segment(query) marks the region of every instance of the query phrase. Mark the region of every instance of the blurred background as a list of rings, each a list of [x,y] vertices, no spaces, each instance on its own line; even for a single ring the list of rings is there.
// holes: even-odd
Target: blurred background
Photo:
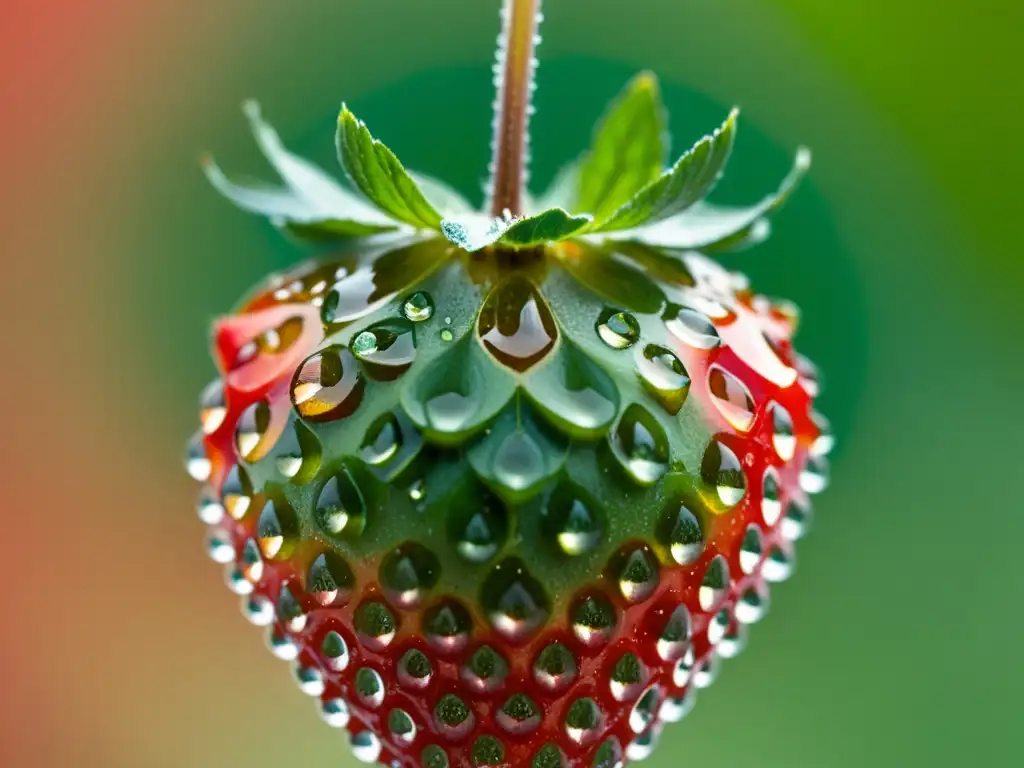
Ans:
[[[0,598],[0,764],[14,768],[206,768],[354,764],[340,734],[326,727],[245,619],[202,550],[192,483],[181,469],[182,445],[195,426],[196,393],[214,373],[207,352],[207,325],[265,273],[299,254],[268,227],[219,201],[198,172],[197,154],[210,148],[228,170],[263,172],[237,105],[255,95],[290,145],[333,168],[332,122],[344,98],[411,167],[447,178],[479,200],[489,137],[490,72],[499,0],[5,0],[0,35],[3,160],[0,164],[5,345],[2,536],[7,585]],[[661,74],[679,149],[718,123],[733,103],[744,108],[738,149],[717,200],[744,202],[774,188],[799,142],[815,149],[813,174],[761,249],[730,257],[764,292],[791,297],[805,310],[799,345],[825,372],[822,406],[839,433],[831,490],[818,499],[814,534],[802,550],[797,579],[776,590],[772,614],[683,725],[671,727],[648,766],[751,765],[767,768],[1019,765],[1019,724],[1024,698],[1021,470],[1024,355],[1019,289],[1024,273],[1020,242],[1022,4],[1014,0],[548,0],[534,138],[537,182],[582,147],[606,100],[640,67]]]

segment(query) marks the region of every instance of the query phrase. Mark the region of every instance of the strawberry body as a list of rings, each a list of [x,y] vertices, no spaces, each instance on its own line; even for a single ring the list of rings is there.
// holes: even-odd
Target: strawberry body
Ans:
[[[357,757],[388,766],[615,766],[649,755],[664,723],[682,719],[723,658],[736,654],[768,604],[770,583],[787,577],[809,513],[808,494],[824,487],[831,436],[811,406],[818,387],[813,368],[791,348],[795,310],[755,294],[744,279],[695,252],[667,259],[659,249],[569,241],[527,254],[469,255],[436,238],[384,235],[273,278],[215,328],[215,354],[223,377],[202,395],[202,428],[190,447],[189,470],[204,482],[198,512],[210,526],[208,544],[251,621],[266,626],[271,650],[292,663],[300,689],[315,697],[328,724],[346,729]]]

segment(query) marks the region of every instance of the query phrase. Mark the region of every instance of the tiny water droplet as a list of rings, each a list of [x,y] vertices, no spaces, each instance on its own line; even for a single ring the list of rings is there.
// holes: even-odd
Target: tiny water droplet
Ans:
[[[621,656],[612,669],[610,674],[609,687],[614,698],[619,701],[633,700],[640,693],[647,676],[645,667],[636,655],[630,651]]]
[[[206,482],[210,478],[212,470],[212,464],[207,454],[202,432],[197,432],[189,441],[186,448],[185,463],[186,470],[193,479],[199,482]]]
[[[271,500],[264,507],[260,514],[257,524],[257,535],[261,551],[264,557],[271,560],[286,560],[293,554],[298,538],[299,529],[297,517],[294,512],[287,504]]]
[[[411,743],[415,740],[417,733],[417,729],[411,716],[405,710],[395,708],[389,713],[388,720],[388,727],[392,736],[398,743],[407,745]]]
[[[334,630],[330,630],[325,634],[321,644],[321,650],[326,666],[335,671],[342,671],[347,668],[350,658],[348,646],[341,634]]]
[[[321,717],[328,726],[335,728],[344,728],[348,723],[350,719],[350,713],[347,704],[341,698],[332,698],[321,701],[320,710]]]
[[[355,734],[350,733],[349,742],[351,748],[354,756],[360,761],[364,763],[371,764],[376,763],[382,751],[382,745],[379,738],[370,731],[365,730]]]
[[[221,564],[228,564],[233,562],[235,558],[235,549],[229,533],[223,529],[217,528],[212,528],[207,534],[205,542],[205,546],[207,554],[214,562]]]
[[[611,570],[620,592],[627,602],[633,603],[642,602],[652,595],[659,583],[659,570],[657,560],[650,548],[645,545],[625,549],[612,559]]]
[[[323,487],[318,497],[314,514],[316,521],[325,532],[332,535],[359,536],[365,524],[365,502],[359,489],[348,470],[343,468],[338,474],[331,477]]]
[[[441,330],[440,335],[441,339],[446,342],[451,342],[454,337],[452,332],[449,328],[445,328]]]
[[[625,411],[609,437],[609,443],[615,456],[630,476],[640,485],[654,485],[669,469],[669,451],[668,440],[664,430],[658,421],[640,405],[632,404]]]
[[[264,400],[259,400],[249,405],[240,416],[235,431],[235,446],[242,459],[251,463],[257,461],[265,455],[270,446],[266,445],[266,440],[271,424],[271,410],[269,404]]]
[[[594,647],[602,645],[607,642],[615,628],[617,621],[616,613],[614,608],[607,598],[599,594],[593,594],[585,597],[577,602],[572,609],[571,616],[572,629],[578,640],[588,646]]]
[[[365,382],[353,356],[346,347],[332,346],[313,355],[303,362],[296,375],[292,387],[292,398],[295,408],[302,417],[315,421],[327,421],[345,418],[354,412],[362,400]]]
[[[804,492],[810,494],[817,494],[822,492],[827,488],[829,480],[829,467],[828,460],[823,456],[810,455],[805,466],[799,475],[799,485]]]
[[[276,607],[277,617],[288,631],[295,633],[300,633],[305,629],[308,617],[301,603],[289,583],[281,586]]]
[[[675,414],[679,412],[689,392],[690,378],[683,364],[673,352],[665,347],[649,344],[636,354],[635,360],[638,375],[644,385],[669,413]]]
[[[423,749],[421,756],[421,768],[449,768],[450,764],[447,755],[443,749],[435,745],[430,745]]]
[[[252,505],[253,489],[247,473],[238,465],[233,465],[224,481],[221,490],[221,500],[225,509],[234,520],[242,520]]]
[[[794,557],[792,551],[788,552],[776,543],[769,553],[762,566],[762,576],[767,582],[774,583],[784,582],[791,576],[794,569]]]
[[[667,723],[674,723],[679,722],[685,718],[692,710],[696,703],[696,689],[691,687],[681,696],[672,696],[666,697],[659,712],[659,719]]]
[[[740,597],[735,605],[734,612],[736,620],[744,624],[753,624],[762,619],[766,613],[769,605],[769,598],[766,588],[751,586]]]
[[[719,440],[713,439],[709,444],[702,461],[701,474],[703,481],[714,490],[719,500],[727,507],[733,507],[742,500],[746,492],[746,478],[739,459],[731,449]]]
[[[797,541],[806,535],[811,522],[812,508],[808,500],[799,497],[795,497],[790,500],[781,528],[783,537],[791,541]]]
[[[221,522],[225,515],[225,510],[218,497],[211,487],[207,486],[203,486],[198,496],[196,507],[197,515],[202,522],[208,525],[215,525]]]
[[[817,435],[809,450],[811,455],[817,457],[824,457],[831,453],[835,444],[835,439],[832,431],[830,422],[821,414],[816,411],[812,411],[811,416],[813,422],[817,430]]]
[[[629,724],[634,733],[643,733],[654,723],[661,697],[660,687],[654,684],[642,695],[633,708],[629,717]]]
[[[710,646],[717,646],[725,636],[731,620],[731,615],[727,609],[722,609],[716,613],[714,617],[709,621],[706,634],[708,642]]]
[[[502,728],[510,734],[521,735],[533,732],[538,728],[541,722],[541,711],[535,702],[527,695],[523,693],[515,693],[507,699],[495,715],[495,719]]]
[[[316,602],[325,607],[346,604],[351,597],[355,582],[355,577],[350,567],[340,555],[332,552],[326,552],[319,555],[311,564],[306,579],[306,589]]]
[[[615,737],[611,737],[602,743],[595,753],[591,764],[591,768],[620,768],[624,765],[623,760],[623,752],[619,742]]]
[[[382,416],[369,428],[361,450],[361,456],[368,464],[375,465],[385,464],[396,456],[402,446],[402,431],[397,418],[393,413],[387,413]]]
[[[508,559],[496,566],[484,581],[481,590],[481,602],[493,627],[510,642],[522,642],[543,625],[549,615],[549,600],[541,584],[528,573],[524,564],[519,559]]]
[[[433,316],[435,307],[433,300],[429,293],[422,291],[417,291],[406,298],[402,306],[403,314],[409,321],[418,323],[428,320]]]
[[[451,535],[455,542],[455,547],[460,556],[473,563],[483,563],[494,557],[504,544],[508,534],[508,523],[504,506],[492,499],[485,499],[479,509],[469,508],[451,518]]]
[[[611,309],[607,309],[602,312],[595,326],[598,334],[603,342],[614,349],[622,350],[630,347],[639,340],[641,331],[639,323],[635,316],[628,312]]]
[[[297,665],[294,671],[296,682],[301,692],[307,695],[317,697],[323,694],[326,687],[322,673],[318,668],[304,665]]]
[[[690,307],[671,307],[666,317],[666,327],[673,336],[692,347],[699,349],[713,349],[721,346],[722,340],[716,328],[706,314],[691,308]]]
[[[354,615],[353,624],[361,643],[371,650],[380,651],[388,647],[394,638],[398,627],[394,614],[384,603],[376,600],[368,600],[360,604]]]

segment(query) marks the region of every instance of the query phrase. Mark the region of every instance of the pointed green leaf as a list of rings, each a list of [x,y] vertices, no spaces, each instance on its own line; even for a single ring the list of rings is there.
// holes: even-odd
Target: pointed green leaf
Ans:
[[[347,107],[343,106],[338,120],[337,147],[340,162],[351,180],[370,202],[393,218],[421,229],[440,229],[441,216],[427,200],[420,189],[395,156],[385,145],[373,138],[365,124],[358,120]]]
[[[583,231],[591,222],[590,216],[572,216],[562,209],[555,208],[521,219],[508,219],[480,214],[473,214],[442,220],[441,232],[451,241],[471,253],[496,244],[513,248],[526,248],[563,240]]]
[[[341,237],[360,236],[395,230],[400,226],[346,190],[319,168],[285,149],[276,131],[263,120],[257,102],[249,101],[243,107],[259,147],[285,183],[286,187],[272,187],[256,181],[239,181],[228,178],[210,157],[203,158],[202,165],[208,180],[222,194],[243,210],[266,216],[275,224],[309,239],[335,239]]]
[[[592,227],[591,231],[609,231],[631,229],[673,217],[681,213],[706,197],[720,176],[730,154],[735,137],[737,110],[733,110],[721,127],[712,134],[703,138],[658,179],[644,187],[628,202],[623,205],[607,220]]]
[[[605,220],[643,188],[658,179],[665,165],[665,118],[657,78],[651,73],[645,72],[634,78],[610,107],[596,128],[591,148],[580,163],[578,189],[574,209],[593,213],[595,220]]]
[[[759,240],[759,236],[767,235],[765,217],[777,211],[795,189],[810,168],[811,154],[806,148],[801,148],[797,153],[792,169],[775,192],[754,205],[743,207],[725,207],[699,202],[683,213],[668,219],[627,231],[611,233],[610,237],[633,240],[660,247],[687,249],[717,248],[722,249]]]

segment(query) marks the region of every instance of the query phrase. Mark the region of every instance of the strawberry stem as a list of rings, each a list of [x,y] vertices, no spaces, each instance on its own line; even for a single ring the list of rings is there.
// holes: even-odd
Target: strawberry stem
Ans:
[[[522,193],[526,182],[529,157],[529,120],[533,111],[532,102],[536,64],[534,53],[538,39],[538,27],[542,17],[540,13],[541,0],[504,0],[502,15],[503,26],[498,48],[495,69],[495,81],[497,92],[495,107],[489,208],[494,216],[502,216],[507,211],[516,216],[522,215]]]

